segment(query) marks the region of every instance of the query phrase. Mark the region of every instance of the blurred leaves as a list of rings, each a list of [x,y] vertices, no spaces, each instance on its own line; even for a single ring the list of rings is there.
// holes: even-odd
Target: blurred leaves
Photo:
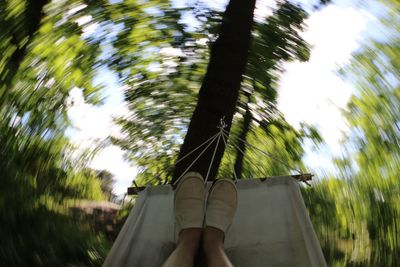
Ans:
[[[1,2],[0,26],[2,30],[0,34],[0,105],[0,165],[2,185],[0,189],[0,211],[2,244],[0,250],[0,261],[9,266],[21,265],[28,266],[70,264],[96,265],[101,264],[105,251],[100,248],[109,244],[101,235],[95,235],[92,230],[84,227],[67,216],[66,200],[83,198],[100,200],[104,198],[100,181],[96,175],[85,171],[81,162],[87,159],[73,155],[75,150],[65,133],[70,124],[67,114],[70,89],[78,87],[83,90],[86,102],[99,103],[98,87],[93,84],[93,80],[100,50],[99,42],[84,34],[88,23],[97,23],[94,18],[103,18],[95,12],[103,12],[93,5],[89,6],[80,1],[34,1],[12,0]],[[95,258],[88,254],[90,250],[97,251],[96,247],[101,251]],[[89,19],[83,24],[78,20],[84,16]]]
[[[74,103],[70,96],[72,88],[82,90],[85,103],[96,105],[102,103],[101,86],[93,82],[101,66],[118,76],[129,113],[116,119],[124,132],[121,138],[110,137],[112,142],[127,151],[126,157],[140,168],[137,182],[155,184],[169,181],[173,164],[186,131],[197,100],[197,94],[207,67],[210,45],[216,38],[223,15],[200,0],[187,7],[168,0],[134,1],[97,1],[87,0],[47,1],[8,0],[0,2],[0,167],[2,185],[0,189],[0,262],[8,266],[101,265],[110,243],[102,234],[94,233],[87,223],[72,220],[68,213],[68,204],[78,199],[113,200],[113,177],[109,172],[89,169],[90,151],[83,151],[70,141],[67,133],[71,126],[67,111]],[[354,84],[357,90],[345,114],[352,131],[343,145],[343,157],[335,159],[338,172],[318,182],[311,188],[302,191],[329,266],[399,266],[400,252],[399,230],[400,190],[398,181],[400,161],[400,73],[399,2],[394,0],[376,0],[385,7],[381,20],[383,32],[381,39],[371,40],[354,57],[350,65],[340,71],[345,79]],[[297,130],[287,123],[277,108],[278,84],[284,70],[284,62],[307,61],[310,56],[310,46],[302,37],[308,15],[300,6],[288,1],[280,1],[270,17],[255,22],[252,34],[253,40],[231,131],[230,145],[240,145],[233,140],[238,137],[286,162],[287,166],[260,155],[253,149],[243,146],[244,156],[240,158],[240,150],[231,146],[226,150],[219,173],[220,177],[231,176],[233,168],[241,164],[241,177],[257,177],[286,174],[293,168],[306,170],[302,160],[305,140],[318,143],[323,141],[315,127],[304,124]],[[313,1],[317,10],[330,1]]]
[[[169,180],[174,159],[177,155],[197,100],[197,94],[206,70],[209,55],[208,46],[216,37],[215,25],[220,23],[221,14],[206,7],[198,8],[176,8],[154,2],[153,12],[142,12],[151,23],[133,27],[125,20],[124,27],[114,42],[115,52],[111,58],[110,66],[121,73],[120,78],[125,87],[125,98],[131,113],[117,120],[122,127],[126,137],[113,141],[129,152],[127,156],[138,165],[141,171],[137,180],[141,183],[152,182],[164,182]],[[276,84],[282,71],[283,62],[295,60],[308,61],[309,53],[308,44],[300,37],[299,32],[305,29],[304,20],[308,15],[302,8],[287,1],[283,1],[270,17],[261,22],[257,22],[253,31],[253,42],[245,75],[234,123],[238,136],[240,127],[257,132],[260,138],[275,139],[274,132],[269,131],[269,125],[283,125],[297,138],[284,141],[286,148],[298,146],[303,138],[309,138],[289,126],[275,106],[277,97]],[[129,47],[121,45],[130,36],[135,36],[157,31],[152,37],[140,42],[132,42]],[[251,113],[250,127],[242,125],[240,117],[245,115],[245,109]],[[303,153],[301,149],[288,150],[294,153],[290,156],[298,164]],[[194,28],[184,24],[181,19],[185,16],[192,16]],[[165,20],[166,7],[172,16],[173,20]],[[136,5],[129,8],[125,5],[125,10],[140,10]],[[267,167],[263,175],[271,174]],[[231,158],[237,152],[231,151]],[[288,172],[287,168],[282,172]]]
[[[341,179],[333,178],[329,180],[321,181],[312,188],[304,191],[306,203],[309,208],[310,214],[319,236],[329,265],[346,266],[399,266],[400,252],[399,226],[400,220],[400,186],[398,177],[400,172],[400,132],[399,128],[400,84],[399,76],[400,46],[399,24],[398,15],[400,11],[398,2],[385,0],[381,2],[387,6],[389,12],[381,19],[382,26],[385,30],[386,35],[381,36],[379,40],[371,40],[354,57],[350,65],[340,71],[345,79],[354,83],[358,90],[349,103],[348,110],[345,115],[352,130],[344,146],[345,150],[343,157],[336,160]]]

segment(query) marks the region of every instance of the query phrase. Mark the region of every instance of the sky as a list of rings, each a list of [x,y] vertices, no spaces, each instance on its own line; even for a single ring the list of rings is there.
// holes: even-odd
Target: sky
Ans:
[[[319,173],[333,171],[331,156],[339,156],[341,152],[341,140],[349,132],[349,128],[341,112],[346,109],[347,104],[354,90],[351,84],[342,80],[337,73],[339,69],[349,64],[353,53],[359,48],[366,36],[363,34],[367,28],[375,19],[371,14],[365,11],[348,6],[338,5],[331,5],[313,14],[307,21],[308,29],[302,36],[312,45],[311,57],[309,61],[304,63],[298,62],[289,63],[285,65],[286,72],[282,78],[280,84],[278,107],[285,115],[288,122],[296,127],[303,121],[316,126],[327,145],[322,149],[314,151],[311,146],[307,147],[305,161],[312,171]]]
[[[288,122],[297,128],[300,122],[305,122],[317,126],[327,144],[316,152],[310,144],[306,148],[305,163],[310,167],[310,171],[321,174],[332,171],[331,157],[340,155],[340,141],[349,130],[343,117],[342,112],[354,90],[350,84],[343,81],[337,74],[337,70],[349,63],[351,56],[370,35],[376,18],[372,15],[371,8],[367,10],[359,6],[350,3],[355,1],[336,1],[334,5],[330,5],[312,14],[307,21],[308,29],[302,36],[312,45],[311,57],[309,61],[304,63],[294,62],[285,65],[286,72],[281,79],[279,92],[278,107],[284,114]],[[121,134],[118,126],[113,123],[113,118],[124,114],[128,111],[123,102],[123,88],[119,85],[115,76],[105,69],[101,69],[94,82],[104,85],[104,106],[95,106],[85,103],[80,89],[76,88],[72,90],[70,97],[74,99],[74,105],[69,109],[68,114],[75,128],[70,134],[72,142],[82,148],[88,148],[110,135],[117,136]],[[103,149],[95,156],[89,166],[95,169],[105,169],[111,172],[116,180],[114,191],[117,195],[122,195],[131,184],[137,173],[137,169],[123,158],[123,152],[120,148],[111,145]],[[270,12],[268,6],[271,1],[261,1],[256,14],[262,17]]]

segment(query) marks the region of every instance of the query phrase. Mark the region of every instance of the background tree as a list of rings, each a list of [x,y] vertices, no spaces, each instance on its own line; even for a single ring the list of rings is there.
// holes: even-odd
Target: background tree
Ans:
[[[0,37],[3,41],[1,45],[2,57],[1,61],[0,75],[2,87],[0,89],[0,99],[2,99],[4,94],[10,85],[20,66],[25,55],[27,48],[35,33],[40,28],[40,23],[44,15],[44,6],[49,2],[48,0],[32,1],[16,1],[10,1],[1,5],[1,18],[3,29]]]
[[[341,70],[343,77],[354,84],[358,90],[349,102],[348,110],[345,114],[351,130],[344,147],[343,157],[335,160],[339,171],[335,176],[339,178],[321,181],[312,188],[304,191],[306,203],[310,211],[310,215],[323,247],[329,265],[352,266],[398,266],[400,257],[399,220],[400,209],[399,202],[400,189],[398,181],[400,157],[399,104],[400,81],[399,68],[400,56],[398,15],[400,11],[400,4],[396,1],[377,1],[385,11],[380,19],[382,30],[386,35],[377,40],[371,40],[356,53],[350,65]]]
[[[175,167],[173,175],[173,181],[177,179],[187,170],[197,171],[205,177],[210,173],[209,179],[213,180],[217,174],[218,168],[224,152],[225,148],[223,143],[217,144],[216,152],[214,157],[213,150],[206,150],[201,160],[194,162],[195,155],[186,155],[215,134],[222,118],[224,119],[227,126],[226,130],[229,132],[236,107],[240,86],[247,62],[248,51],[250,46],[251,29],[253,24],[253,16],[255,5],[255,1],[246,1],[245,3],[235,0],[230,0],[226,8],[216,41],[212,44],[209,63],[199,93],[196,107],[190,121],[186,135],[178,156],[178,160],[182,160]],[[208,168],[211,162],[210,169]]]
[[[187,126],[196,98],[196,94],[206,65],[207,55],[207,46],[205,42],[208,38],[209,31],[205,29],[204,34],[198,34],[203,30],[190,31],[185,24],[181,21],[181,17],[188,12],[186,9],[174,8],[167,1],[163,2],[152,1],[145,6],[129,2],[121,4],[121,16],[115,19],[115,23],[123,24],[122,28],[113,44],[116,49],[109,60],[109,66],[120,74],[120,80],[126,88],[124,95],[131,113],[117,120],[127,134],[122,140],[112,140],[129,152],[128,157],[134,161],[142,169],[141,176],[147,179],[159,176],[163,181],[169,173],[164,171],[172,164],[172,159],[176,154],[178,150],[179,139],[183,137],[182,132]],[[138,25],[133,25],[131,20],[132,16],[145,23]],[[148,36],[143,39],[129,40],[135,36]],[[198,16],[203,16],[204,12],[196,11]],[[206,21],[210,17],[203,17]]]
[[[2,185],[0,189],[0,262],[8,266],[101,265],[110,243],[100,234],[94,233],[84,221],[77,223],[67,211],[70,204],[83,199],[104,200],[112,194],[112,177],[108,172],[89,169],[87,150],[77,156],[77,148],[69,139],[70,122],[67,111],[73,104],[71,89],[82,91],[85,103],[97,104],[101,102],[101,87],[93,82],[100,66],[119,75],[130,113],[118,120],[126,135],[120,140],[110,139],[128,151],[127,156],[141,168],[139,183],[171,181],[175,162],[189,126],[202,82],[201,105],[225,103],[203,91],[216,92],[215,88],[235,89],[227,118],[233,115],[229,144],[233,145],[237,136],[284,161],[288,166],[281,165],[242,145],[243,158],[236,147],[228,146],[222,158],[218,176],[232,176],[233,165],[240,177],[287,174],[291,167],[302,168],[303,138],[320,139],[314,128],[307,126],[295,131],[276,108],[277,84],[283,70],[282,63],[293,60],[308,60],[309,47],[300,36],[307,15],[302,8],[289,1],[280,1],[270,18],[252,22],[250,9],[254,2],[249,2],[245,17],[236,17],[239,1],[233,0],[226,14],[210,9],[205,2],[198,1],[190,7],[179,7],[172,1],[89,1],[84,0],[62,1],[39,1],[9,0],[0,2],[0,53],[0,145],[0,168]],[[337,172],[316,183],[312,188],[303,189],[303,194],[329,266],[399,266],[400,253],[398,233],[400,190],[397,180],[399,172],[399,33],[399,2],[392,0],[376,0],[387,8],[382,11],[382,30],[386,35],[365,45],[356,55],[350,66],[343,70],[344,78],[356,85],[358,90],[350,102],[346,115],[352,131],[346,142],[346,153],[336,161]],[[224,42],[225,33],[232,37],[229,24],[238,22],[242,18],[248,23],[242,33],[253,40],[248,47],[248,38],[241,39],[232,46]],[[239,45],[242,56],[232,80],[226,78],[236,63],[234,52],[223,49],[223,53],[215,52],[222,47],[233,49]],[[212,122],[203,124],[212,132],[224,112],[217,106]],[[197,141],[186,143],[183,153],[200,142],[195,135],[188,134]],[[197,168],[208,167],[209,160],[205,157]],[[245,51],[249,51],[246,68],[243,64]],[[248,26],[253,23],[251,34]]]
[[[236,107],[243,75],[245,71],[247,60],[248,50],[250,46],[251,32],[255,2],[251,1],[244,4],[234,0],[230,0],[225,11],[219,32],[219,36],[213,44],[211,48],[209,64],[200,90],[195,110],[191,118],[190,123],[178,156],[179,163],[175,167],[172,180],[175,181],[187,170],[192,170],[200,173],[205,177],[211,180],[215,179],[225,148],[224,144],[217,145],[215,153],[211,150],[206,150],[201,159],[195,162],[195,154],[188,155],[189,152],[196,148],[206,140],[215,134],[215,130],[218,126],[221,118],[224,118],[226,125],[226,131],[229,133]],[[330,1],[321,1],[322,5]]]
[[[0,26],[2,30],[0,36],[0,50],[3,56],[0,60],[0,153],[0,166],[2,185],[0,189],[0,219],[2,242],[0,249],[0,262],[8,266],[69,265],[67,264],[90,265],[100,264],[109,244],[101,235],[96,235],[86,226],[76,222],[68,215],[68,203],[77,199],[104,199],[98,178],[83,170],[87,157],[76,157],[76,149],[70,142],[65,132],[71,125],[67,114],[71,89],[80,87],[87,102],[95,104],[99,102],[99,86],[94,86],[93,79],[96,65],[100,54],[99,41],[90,37],[87,26],[100,21],[102,10],[100,4],[90,6],[80,1],[57,2],[12,0],[0,2]]]
[[[179,19],[175,22],[178,26],[169,25],[169,29],[186,29],[185,39],[178,43],[176,38],[166,37],[160,33],[153,36],[163,36],[145,44],[150,52],[142,60],[140,50],[127,51],[119,49],[113,57],[133,58],[139,67],[119,64],[115,67],[123,73],[129,73],[134,78],[123,77],[122,81],[126,87],[126,97],[132,114],[118,120],[127,134],[123,139],[114,141],[129,152],[128,156],[142,169],[136,182],[163,182],[171,179],[172,166],[189,123],[190,115],[193,111],[199,87],[206,69],[206,63],[209,55],[207,45],[216,39],[219,20],[221,14],[208,9],[195,7],[193,10],[175,9],[176,14],[184,17],[187,11],[199,20],[194,29],[179,23]],[[309,51],[307,45],[298,34],[304,27],[303,21],[306,16],[305,11],[298,6],[287,2],[282,2],[271,17],[256,23],[253,32],[253,44],[250,50],[249,60],[241,87],[240,94],[236,111],[239,116],[235,116],[233,134],[238,135],[241,127],[245,129],[249,124],[241,126],[240,114],[244,115],[247,106],[251,108],[252,128],[262,127],[265,132],[257,131],[257,135],[264,134],[266,138],[275,138],[268,130],[274,125],[285,131],[291,131],[300,140],[310,135],[308,130],[297,132],[286,123],[283,117],[276,108],[276,83],[282,70],[281,66],[283,62],[297,59],[307,60]],[[148,15],[154,17],[152,27],[158,29],[164,28],[158,18],[162,12]],[[144,29],[140,27],[121,31],[126,35],[140,35]],[[290,157],[298,164],[302,152],[299,150]],[[222,168],[229,171],[232,176],[233,161],[225,161],[231,165]],[[287,141],[285,147],[287,151],[296,152],[291,148],[291,142]],[[277,174],[266,170],[253,175]],[[258,163],[268,165],[268,158]],[[288,173],[286,166],[279,174]],[[123,60],[113,60],[111,65],[121,62]],[[251,103],[247,103],[249,93],[252,99]],[[234,151],[229,149],[232,159]],[[293,143],[293,148],[299,146]]]
[[[110,201],[116,198],[116,196],[113,192],[113,188],[115,183],[115,180],[113,174],[106,170],[102,170],[100,171],[96,171],[96,176],[97,176],[101,183],[101,189],[103,193],[107,198]]]
[[[241,96],[238,103],[239,108],[237,110],[243,117],[241,128],[238,137],[247,142],[247,136],[251,129],[253,121],[264,130],[266,135],[270,134],[268,124],[274,124],[284,132],[285,128],[292,131],[300,137],[301,133],[298,133],[286,123],[283,116],[276,108],[277,96],[277,82],[280,74],[284,71],[280,65],[284,62],[295,60],[306,61],[309,57],[309,49],[308,44],[298,35],[304,28],[304,20],[308,15],[300,6],[287,2],[282,2],[274,12],[274,14],[267,18],[265,23],[257,23],[254,28],[253,33],[253,39],[244,79],[240,92]],[[244,142],[238,142],[234,166],[235,172],[238,178],[242,178],[243,164],[243,160],[246,150],[246,146]],[[298,162],[302,153],[294,153],[293,156],[297,157]],[[290,146],[286,147],[290,150]]]

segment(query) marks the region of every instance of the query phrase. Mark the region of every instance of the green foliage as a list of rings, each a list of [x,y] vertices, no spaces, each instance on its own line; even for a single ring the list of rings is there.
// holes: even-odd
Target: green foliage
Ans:
[[[112,174],[106,170],[96,171],[96,180],[99,180],[101,189],[102,191],[109,201],[116,197],[113,192],[114,183],[115,183],[114,177],[113,174]]]
[[[208,30],[202,24],[196,32],[189,31],[181,18],[187,10],[172,7],[170,1],[151,1],[147,4],[142,5],[133,1],[123,3],[123,14],[128,13],[115,22],[121,23],[123,27],[113,45],[116,49],[114,53],[109,60],[111,68],[117,70],[126,89],[125,96],[130,112],[129,116],[125,116],[117,120],[126,134],[125,138],[113,141],[124,149],[129,152],[127,157],[135,162],[142,170],[138,176],[146,180],[158,177],[163,180],[167,178],[168,174],[165,170],[172,165],[172,160],[177,154],[184,133],[195,105],[199,87],[206,68],[208,53],[208,48],[205,42],[208,40]],[[151,34],[145,41],[132,41],[133,36],[142,36]],[[133,24],[132,17],[141,22],[137,25]],[[152,23],[142,23],[143,20]],[[197,13],[198,17],[204,14]],[[129,46],[126,45],[129,40]]]
[[[97,64],[100,51],[98,41],[82,35],[87,25],[95,22],[97,13],[102,11],[93,5],[74,12],[70,11],[84,3],[80,1],[33,1],[11,0],[0,2],[0,26],[2,30],[0,36],[0,110],[0,165],[2,186],[0,188],[0,214],[2,242],[0,248],[0,262],[8,266],[52,266],[73,264],[78,265],[100,265],[106,252],[107,241],[86,226],[73,222],[67,213],[64,205],[66,200],[83,198],[99,200],[104,198],[99,179],[95,174],[85,171],[79,161],[87,161],[87,158],[73,156],[74,150],[64,132],[70,125],[67,114],[69,93],[74,87],[82,88],[86,102],[99,103],[98,87],[94,86],[92,81],[95,73],[93,66]],[[90,15],[93,19],[85,25],[75,22],[84,15]]]
[[[304,191],[305,200],[310,211],[310,215],[321,242],[327,259],[330,266],[399,266],[400,252],[399,226],[400,220],[400,186],[398,180],[400,169],[400,136],[399,125],[400,85],[399,74],[400,50],[399,21],[396,17],[400,11],[398,1],[380,1],[387,6],[389,11],[382,20],[382,26],[388,34],[379,40],[373,40],[355,55],[350,65],[341,71],[345,78],[354,83],[358,90],[350,101],[348,109],[345,115],[352,130],[346,142],[346,152],[342,158],[335,160],[342,179],[333,179],[321,181],[312,188]]]
[[[34,191],[34,198],[44,195],[58,197],[64,197],[68,194],[65,188],[70,181],[76,179],[76,174],[69,174],[72,167],[71,156],[72,148],[63,133],[69,124],[67,114],[69,91],[76,86],[83,87],[87,101],[94,101],[96,89],[92,84],[94,72],[89,70],[96,62],[95,54],[99,53],[98,45],[80,37],[78,25],[71,20],[63,20],[63,11],[72,7],[62,3],[52,3],[42,8],[46,12],[41,21],[37,32],[30,38],[26,53],[21,61],[20,70],[14,77],[13,86],[3,92],[1,100],[0,113],[3,119],[0,124],[0,140],[2,144],[0,152],[5,160],[1,162],[1,166],[5,171],[5,179],[12,188],[19,184]],[[14,11],[19,16],[14,23],[22,28],[25,24],[18,24],[18,20],[24,20],[24,13]],[[10,1],[9,8],[20,8],[14,1]],[[5,24],[14,17],[10,17],[1,22]],[[85,71],[85,80],[79,73]],[[2,38],[7,39],[7,31]],[[25,199],[23,195],[17,198]]]
[[[221,14],[206,8],[178,9],[165,2],[150,1],[151,13],[147,10],[147,5],[138,5],[133,3],[123,3],[124,10],[130,14],[117,21],[124,25],[113,44],[116,50],[109,61],[111,67],[121,73],[121,81],[126,86],[125,99],[131,112],[128,116],[117,119],[126,134],[123,139],[113,141],[127,151],[127,157],[135,162],[141,170],[136,181],[143,184],[150,182],[155,183],[169,181],[174,160],[177,155],[196,103],[197,96],[206,68],[209,55],[207,44],[216,39],[216,25],[220,24]],[[235,116],[234,129],[238,134],[242,123],[240,119],[246,106],[251,104],[252,122],[252,129],[260,138],[273,143],[272,125],[284,125],[289,128],[283,117],[276,108],[276,83],[282,70],[282,62],[294,60],[307,60],[309,56],[309,45],[298,35],[304,28],[303,21],[308,15],[298,6],[285,1],[280,3],[275,13],[264,21],[256,23],[253,33],[253,42],[239,100],[237,112],[239,116]],[[311,137],[291,129],[284,133],[290,132],[297,138],[285,142],[285,148],[293,147],[289,152],[296,152],[290,156],[297,164],[302,156],[297,148],[303,138]],[[155,33],[145,41],[133,41],[128,49],[125,45],[130,36],[145,36],[148,32]],[[197,18],[195,27],[186,26],[180,18],[189,14]],[[134,17],[141,21],[143,16],[151,23],[132,26],[132,21],[126,18]],[[264,175],[278,172],[269,168],[266,162]],[[236,152],[229,149],[232,159]],[[164,14],[174,14],[167,19]],[[225,172],[222,167],[220,176]],[[252,101],[248,101],[250,93]],[[287,168],[281,172],[288,172]],[[128,4],[133,6],[128,9]]]
[[[109,172],[87,169],[87,156],[76,156],[76,152],[65,133],[70,125],[67,114],[71,88],[82,89],[86,103],[101,104],[101,88],[93,83],[97,68],[103,64],[118,73],[130,114],[117,119],[125,134],[124,138],[111,140],[127,151],[127,157],[141,168],[137,181],[143,184],[169,181],[173,165],[196,103],[198,91],[207,68],[210,43],[216,39],[222,15],[197,2],[193,7],[177,8],[175,2],[164,0],[145,1],[127,0],[112,4],[105,0],[38,1],[8,0],[0,3],[0,139],[0,168],[1,176],[0,197],[0,263],[9,266],[100,266],[111,244],[102,234],[95,233],[85,221],[72,220],[68,212],[69,204],[78,199],[104,200],[113,198],[112,190],[113,178]],[[400,168],[400,132],[399,123],[400,89],[399,2],[392,0],[380,0],[388,8],[381,25],[388,34],[386,40],[374,40],[355,56],[351,65],[342,71],[358,88],[357,94],[351,99],[346,117],[353,131],[346,142],[347,154],[335,161],[341,178],[332,178],[319,181],[311,188],[303,189],[303,195],[328,262],[329,266],[399,266],[400,252],[399,230],[400,190],[398,179]],[[302,161],[304,139],[322,142],[316,129],[304,124],[301,130],[293,129],[276,108],[277,86],[285,61],[306,61],[310,56],[309,46],[301,37],[307,13],[300,7],[288,1],[281,1],[270,17],[255,23],[251,48],[229,141],[232,145],[235,137],[244,137],[249,143],[283,161],[283,165],[247,147],[243,160],[243,176],[252,177],[287,174],[292,167],[305,170]],[[231,176],[238,150],[229,146],[222,161],[219,177]],[[97,25],[114,33],[111,38],[102,30],[90,35],[90,29]],[[125,218],[131,206],[127,205],[119,214]],[[321,5],[330,1],[320,0]],[[189,18],[191,25],[185,23]]]
[[[286,122],[283,115],[276,109],[277,97],[277,82],[284,71],[282,67],[283,63],[296,60],[307,61],[310,55],[309,46],[305,40],[301,38],[299,33],[305,29],[304,21],[308,15],[302,8],[287,1],[279,3],[272,16],[268,17],[265,22],[256,24],[253,31],[253,40],[238,106],[237,118],[242,116],[243,120],[236,119],[233,124],[239,124],[241,131],[231,131],[243,140],[250,142],[249,134],[259,136],[255,147],[263,147],[258,144],[271,143],[275,145],[264,146],[263,150],[273,155],[276,160],[271,163],[264,157],[260,160],[253,161],[261,157],[251,156],[245,145],[239,146],[236,151],[235,170],[238,177],[243,177],[242,173],[247,172],[245,176],[252,177],[256,173],[263,176],[274,175],[282,175],[292,171],[300,162],[303,150],[297,148],[305,138],[310,138],[315,142],[320,142],[315,129],[311,127],[304,127],[301,131],[297,131]],[[243,160],[247,160],[257,166],[261,166],[264,171],[260,173],[248,164],[248,171],[245,170]],[[283,142],[280,137],[282,133],[288,137]],[[305,131],[314,132],[316,134],[304,135]],[[277,141],[285,145],[276,147]],[[296,138],[291,138],[288,134],[289,132]],[[280,150],[285,148],[284,156]],[[289,164],[281,164],[285,161]],[[244,153],[244,157],[239,156]]]
[[[4,266],[99,266],[102,264],[111,244],[104,236],[98,234],[94,234],[88,226],[75,221],[70,217],[59,212],[49,211],[45,206],[40,206],[30,213],[20,212],[15,212],[11,221],[10,217],[0,217],[0,233],[2,237],[2,245],[0,248],[0,260]]]

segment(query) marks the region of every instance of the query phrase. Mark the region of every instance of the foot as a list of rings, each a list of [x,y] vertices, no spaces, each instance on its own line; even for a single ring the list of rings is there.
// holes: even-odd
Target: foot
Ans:
[[[207,200],[207,204],[205,220],[205,227],[213,227],[218,229],[225,233],[228,228],[231,224],[233,220],[236,211],[237,205],[237,190],[235,184],[232,180],[227,179],[217,180],[211,188]]]
[[[174,207],[175,211],[176,233],[176,241],[180,232],[185,229],[194,228],[202,228],[204,220],[205,189],[204,181],[202,177],[199,173],[193,172],[189,172],[182,177],[178,184],[175,192]]]

